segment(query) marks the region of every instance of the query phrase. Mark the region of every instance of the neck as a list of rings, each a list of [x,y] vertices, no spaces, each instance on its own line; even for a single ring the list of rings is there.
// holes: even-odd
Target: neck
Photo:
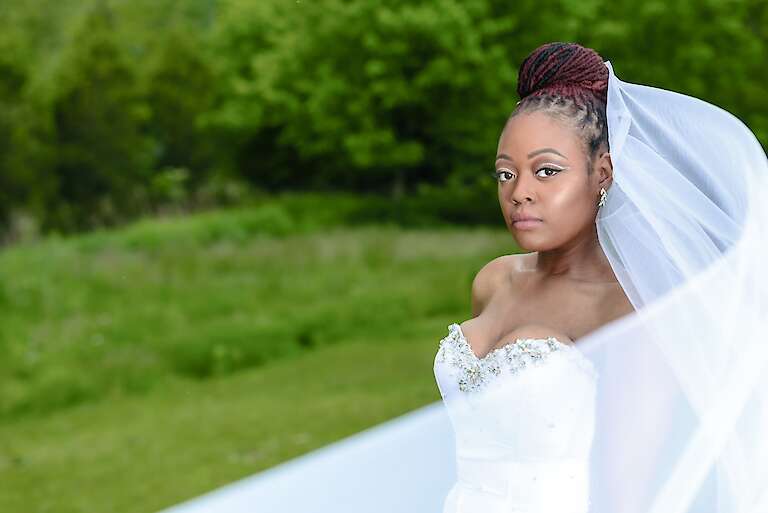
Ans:
[[[538,252],[536,262],[536,270],[546,277],[557,277],[575,281],[600,283],[611,282],[617,282],[614,273],[598,241],[596,227],[592,226],[590,233],[559,248]]]

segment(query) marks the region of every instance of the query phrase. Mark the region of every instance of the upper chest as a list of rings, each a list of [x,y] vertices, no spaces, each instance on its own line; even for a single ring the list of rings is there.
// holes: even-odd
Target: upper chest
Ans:
[[[544,284],[527,281],[524,276],[494,292],[493,297],[480,314],[468,322],[467,327],[472,333],[471,339],[485,352],[499,346],[512,334],[518,333],[528,325],[537,325],[568,336],[572,340],[576,340],[605,324],[632,311],[631,307],[619,284],[560,283],[552,282]]]

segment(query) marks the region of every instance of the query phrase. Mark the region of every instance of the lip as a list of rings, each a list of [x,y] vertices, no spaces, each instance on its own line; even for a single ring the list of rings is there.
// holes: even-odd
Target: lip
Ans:
[[[541,218],[531,215],[526,211],[520,211],[514,212],[511,216],[512,221],[538,220],[541,221]]]
[[[526,219],[517,221],[513,221],[512,225],[515,229],[522,230],[528,230],[533,229],[539,226],[543,221],[539,219],[530,218]]]
[[[515,213],[511,218],[512,222],[512,226],[516,229],[523,230],[527,230],[535,228],[539,226],[542,220],[539,218],[522,213]]]

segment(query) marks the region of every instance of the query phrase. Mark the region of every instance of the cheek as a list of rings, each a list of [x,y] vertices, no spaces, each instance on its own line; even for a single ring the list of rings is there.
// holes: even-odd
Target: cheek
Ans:
[[[547,208],[547,214],[556,225],[563,226],[574,226],[578,228],[582,226],[588,221],[593,220],[595,213],[587,187],[583,184],[571,184],[557,189],[552,189],[548,195]],[[597,203],[597,199],[595,199],[595,206]]]

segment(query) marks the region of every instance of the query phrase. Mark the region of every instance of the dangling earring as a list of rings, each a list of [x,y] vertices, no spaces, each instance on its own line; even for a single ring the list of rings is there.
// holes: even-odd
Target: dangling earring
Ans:
[[[601,188],[600,191],[600,199],[598,203],[598,207],[602,207],[605,203],[607,196],[607,192],[605,188]]]

